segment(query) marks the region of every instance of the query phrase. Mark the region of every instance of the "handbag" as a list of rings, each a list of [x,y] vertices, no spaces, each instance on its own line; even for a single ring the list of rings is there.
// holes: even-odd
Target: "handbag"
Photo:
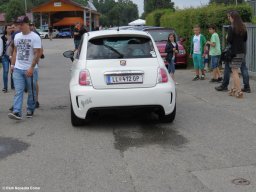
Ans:
[[[231,46],[231,44],[228,44],[224,49],[221,54],[221,61],[226,62],[231,62],[234,56],[232,53]]]

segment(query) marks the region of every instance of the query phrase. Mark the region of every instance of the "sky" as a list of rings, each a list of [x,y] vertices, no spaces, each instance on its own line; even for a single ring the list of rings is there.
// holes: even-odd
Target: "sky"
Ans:
[[[194,6],[192,7],[196,7],[198,6],[207,4],[210,1],[208,0],[171,0],[175,3],[175,7],[178,6],[180,8],[184,8]],[[140,15],[144,12],[143,9],[143,2],[145,1],[141,0],[131,0],[138,5],[139,11],[139,15]]]

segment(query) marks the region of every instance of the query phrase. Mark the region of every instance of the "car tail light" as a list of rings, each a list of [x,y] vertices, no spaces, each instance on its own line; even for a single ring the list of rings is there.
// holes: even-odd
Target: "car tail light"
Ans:
[[[79,84],[82,86],[90,86],[91,84],[91,78],[89,72],[86,70],[84,70],[80,72],[79,77]]]
[[[167,83],[168,81],[168,75],[167,71],[163,68],[159,68],[158,71],[158,83]]]

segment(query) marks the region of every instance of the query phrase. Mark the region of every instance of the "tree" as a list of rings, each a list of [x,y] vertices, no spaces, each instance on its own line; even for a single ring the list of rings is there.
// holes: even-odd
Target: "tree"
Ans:
[[[25,14],[25,8],[23,2],[19,0],[10,0],[8,4],[7,3],[6,14],[6,21],[9,22],[10,22],[16,19],[17,17]]]
[[[170,0],[144,0],[144,8],[145,14],[147,14],[151,12],[156,9],[164,9],[162,8],[166,9],[167,8],[174,9],[174,3]]]
[[[98,11],[102,14],[100,18],[100,23],[103,25],[108,25],[106,26],[112,25],[116,26],[117,25],[126,25],[130,22],[138,18],[138,8],[136,4],[135,4],[130,0],[118,0],[117,2],[114,0],[94,0],[93,2]]]
[[[236,0],[210,0],[210,4],[214,3],[221,4],[227,4],[225,5],[232,4],[236,4]],[[241,4],[239,3],[243,3],[246,1],[242,0],[237,0],[237,3]]]

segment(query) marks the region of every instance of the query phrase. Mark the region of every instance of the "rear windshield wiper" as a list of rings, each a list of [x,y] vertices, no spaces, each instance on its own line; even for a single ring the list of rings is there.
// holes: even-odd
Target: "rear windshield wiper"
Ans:
[[[119,58],[123,58],[124,56],[124,55],[112,47],[107,45],[102,45],[108,48],[113,51],[119,55]]]

